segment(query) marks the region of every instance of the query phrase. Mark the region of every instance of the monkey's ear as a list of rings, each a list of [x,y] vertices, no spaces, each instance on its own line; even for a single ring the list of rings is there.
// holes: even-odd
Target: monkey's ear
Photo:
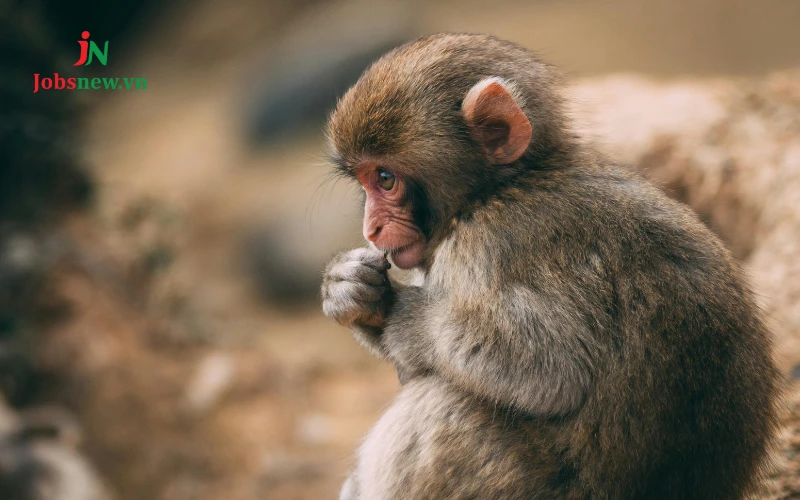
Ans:
[[[526,151],[532,136],[532,125],[505,84],[499,78],[493,77],[482,80],[473,86],[467,94],[462,103],[462,111],[474,137],[482,144],[489,160],[495,164],[502,165],[514,162]]]

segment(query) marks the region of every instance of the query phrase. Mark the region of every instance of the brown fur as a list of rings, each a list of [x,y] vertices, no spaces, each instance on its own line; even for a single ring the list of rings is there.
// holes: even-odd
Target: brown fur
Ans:
[[[323,287],[324,312],[356,330],[357,338],[376,353],[393,361],[410,379],[361,447],[358,465],[341,493],[345,499],[572,499],[597,498],[740,499],[754,484],[776,423],[777,372],[771,360],[770,339],[740,269],[727,250],[686,206],[669,199],[639,176],[602,159],[568,129],[552,71],[522,47],[489,36],[444,34],[427,37],[399,48],[380,59],[342,99],[330,122],[330,137],[339,170],[347,175],[367,155],[408,179],[408,201],[428,242],[421,287],[388,282],[383,254],[363,248],[338,256],[329,267]],[[461,102],[475,83],[492,76],[512,83],[516,100],[533,127],[531,144],[519,160],[503,167],[489,162],[461,112]]]

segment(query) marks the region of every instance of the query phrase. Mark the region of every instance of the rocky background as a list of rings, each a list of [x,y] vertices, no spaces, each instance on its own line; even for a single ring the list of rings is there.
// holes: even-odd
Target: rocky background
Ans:
[[[335,252],[362,244],[355,188],[329,178],[321,132],[326,111],[369,62],[388,48],[425,32],[447,30],[492,32],[526,45],[567,69],[574,126],[611,158],[642,170],[668,193],[692,206],[745,264],[775,333],[776,357],[787,377],[785,424],[760,498],[800,498],[800,389],[792,381],[800,376],[800,112],[799,4],[780,1],[633,1],[441,2],[201,1],[67,7],[57,2],[0,2],[0,244],[0,498],[53,500],[116,499],[334,499],[360,438],[399,388],[393,369],[368,357],[344,330],[321,318],[316,292],[323,265]],[[31,94],[30,74],[55,71],[78,76],[147,77],[146,91]],[[108,67],[72,69],[78,35],[84,28],[111,44]]]

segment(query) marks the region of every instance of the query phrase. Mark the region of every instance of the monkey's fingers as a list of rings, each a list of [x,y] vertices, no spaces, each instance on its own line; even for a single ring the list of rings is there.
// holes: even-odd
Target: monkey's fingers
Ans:
[[[334,259],[334,262],[346,262],[355,261],[362,262],[363,264],[378,270],[384,270],[388,269],[389,264],[383,253],[383,252],[370,248],[358,248],[341,254]]]
[[[391,264],[388,259],[389,252],[388,251],[384,251],[383,253],[383,257],[385,260],[387,264],[387,269],[391,269]]]
[[[384,270],[378,270],[368,266],[362,262],[358,261],[351,261],[338,264],[332,266],[328,273],[329,279],[333,281],[347,281],[355,283],[364,283],[375,286],[384,286],[388,285],[388,278]]]
[[[339,303],[338,305],[342,307],[360,307],[381,301],[385,292],[385,288],[372,286],[362,283],[346,281],[331,282],[327,288],[327,300]]]
[[[378,270],[384,271],[390,268],[390,264],[387,258],[387,252],[377,251],[371,248],[364,248],[363,251],[356,254],[361,262],[368,266]]]

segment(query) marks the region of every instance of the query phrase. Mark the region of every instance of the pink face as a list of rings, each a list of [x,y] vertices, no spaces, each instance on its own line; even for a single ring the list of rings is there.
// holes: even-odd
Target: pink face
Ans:
[[[403,178],[371,162],[365,162],[357,170],[357,178],[365,190],[366,197],[363,234],[377,249],[388,252],[395,265],[402,269],[411,269],[422,264],[426,243],[426,239],[414,221],[410,205],[406,199],[406,189]]]

